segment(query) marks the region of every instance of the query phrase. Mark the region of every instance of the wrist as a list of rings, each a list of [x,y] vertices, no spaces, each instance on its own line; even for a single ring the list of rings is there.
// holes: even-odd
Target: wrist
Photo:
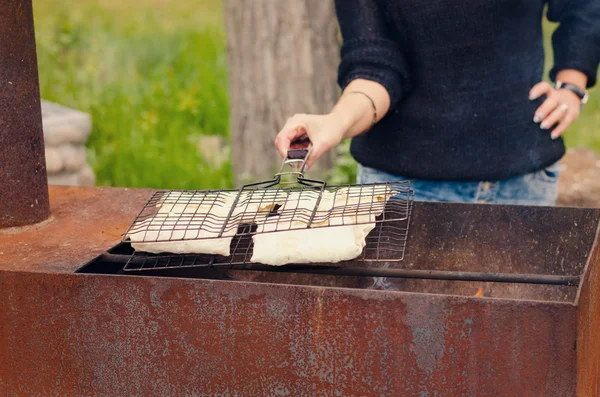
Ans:
[[[555,78],[556,82],[560,82],[573,85],[577,87],[583,91],[587,88],[587,80],[588,82],[587,76],[583,73],[577,70],[571,69],[563,69],[557,73]]]
[[[349,95],[346,92],[340,99],[329,115],[341,132],[342,136],[342,140],[347,138],[351,138],[364,132],[369,130],[373,126],[375,119],[374,107],[372,101],[368,95]]]
[[[585,105],[588,101],[589,95],[588,91],[576,84],[564,81],[557,79],[555,86],[555,89],[560,90],[560,89],[567,90],[574,94],[580,100],[581,106]]]
[[[341,111],[335,108],[326,116],[326,128],[334,138],[340,142],[347,138],[354,122],[352,115],[348,114],[348,112]]]

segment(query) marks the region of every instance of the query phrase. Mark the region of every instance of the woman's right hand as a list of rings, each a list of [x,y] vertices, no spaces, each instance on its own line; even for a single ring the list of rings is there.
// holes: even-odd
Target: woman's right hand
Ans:
[[[300,114],[296,114],[288,120],[275,139],[275,145],[281,156],[285,158],[292,143],[302,137],[308,137],[312,144],[312,150],[306,164],[307,170],[321,157],[330,150],[339,145],[344,138],[345,132],[341,122],[333,114],[322,115]]]
[[[385,88],[379,83],[362,79],[356,79],[349,84],[330,113],[323,115],[297,114],[290,118],[278,134],[275,141],[275,145],[282,157],[286,157],[292,143],[300,138],[308,137],[312,144],[312,150],[305,166],[309,168],[323,155],[340,144],[343,139],[352,138],[367,131],[388,112],[390,104],[390,98]]]

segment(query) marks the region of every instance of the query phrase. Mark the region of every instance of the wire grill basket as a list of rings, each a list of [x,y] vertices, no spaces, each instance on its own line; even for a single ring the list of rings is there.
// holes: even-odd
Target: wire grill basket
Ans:
[[[268,249],[284,249],[285,244],[306,245],[312,247],[340,244],[335,235],[351,237],[363,233],[364,248],[354,261],[402,261],[404,254],[412,206],[413,194],[408,181],[373,184],[328,186],[323,182],[303,178],[306,155],[300,159],[302,169],[291,173],[296,175],[298,184],[286,187],[281,180],[283,166],[296,160],[290,153],[280,171],[273,180],[246,185],[238,190],[209,190],[197,191],[175,190],[155,192],[123,236],[123,241],[131,243],[136,252],[125,266],[125,270],[145,270],[184,267],[245,265],[254,262],[255,248]],[[305,243],[312,238],[312,245]]]

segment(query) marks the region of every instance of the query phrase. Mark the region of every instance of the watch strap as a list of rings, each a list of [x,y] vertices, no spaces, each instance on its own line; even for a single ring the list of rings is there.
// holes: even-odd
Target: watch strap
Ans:
[[[557,89],[566,89],[576,94],[580,99],[582,103],[582,105],[586,104],[588,99],[589,95],[587,90],[583,90],[579,87],[573,84],[560,82],[561,81],[557,81],[555,87]]]

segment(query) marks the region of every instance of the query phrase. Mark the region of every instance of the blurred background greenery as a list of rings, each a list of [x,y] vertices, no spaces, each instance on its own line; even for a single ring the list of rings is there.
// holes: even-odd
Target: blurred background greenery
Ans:
[[[216,167],[204,159],[197,147],[200,137],[208,135],[228,137],[228,117],[226,44],[221,0],[200,0],[193,2],[161,0],[81,0],[75,3],[56,0],[33,0],[41,93],[42,98],[91,113],[93,121],[92,133],[89,143],[89,161],[97,174],[97,184],[107,186],[194,189],[234,187],[229,160]],[[565,138],[569,147],[585,146],[600,152],[600,134],[595,133],[600,122],[600,99],[594,94],[581,117],[568,131]],[[354,182],[356,167],[349,155],[347,143],[340,147],[341,156],[328,180],[332,183]],[[546,45],[550,51],[550,34],[555,25],[545,22]],[[552,54],[548,50],[549,66]]]

